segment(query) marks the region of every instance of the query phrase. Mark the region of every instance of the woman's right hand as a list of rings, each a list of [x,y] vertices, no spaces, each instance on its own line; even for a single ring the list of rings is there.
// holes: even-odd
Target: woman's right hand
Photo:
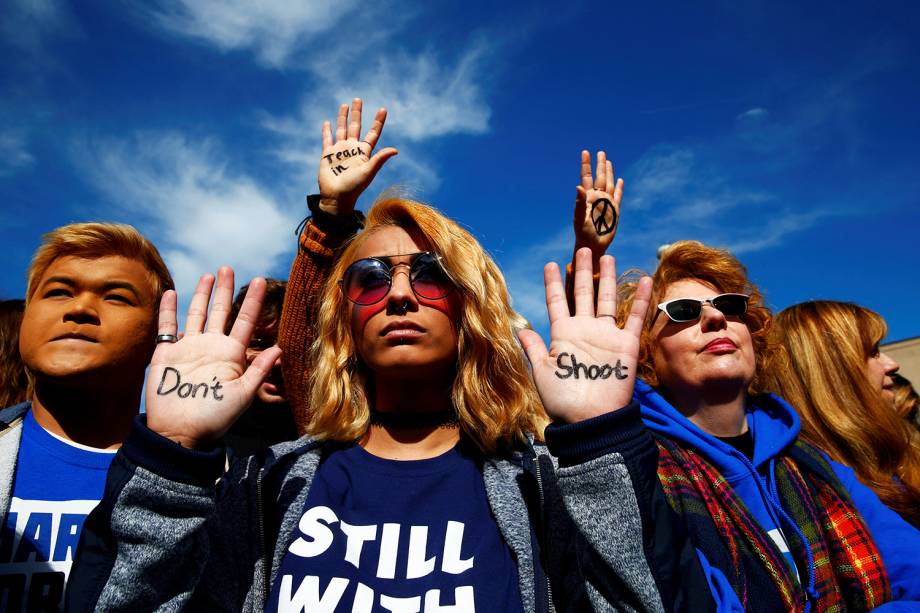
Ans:
[[[617,230],[624,183],[622,179],[615,179],[612,163],[606,159],[605,151],[598,151],[597,160],[596,175],[592,176],[591,159],[590,152],[584,149],[581,153],[581,183],[577,188],[573,222],[575,241],[570,272],[566,276],[565,285],[566,297],[571,312],[575,312],[574,277],[576,255],[580,248],[590,248],[594,271],[600,270],[600,261],[614,239]]]
[[[575,234],[575,248],[573,254],[581,248],[586,247],[591,248],[594,268],[598,269],[601,256],[607,251],[616,234],[624,185],[623,178],[615,179],[612,163],[606,159],[605,151],[598,151],[597,156],[596,174],[592,176],[590,152],[584,149],[581,153],[581,183],[577,188],[573,223]]]
[[[184,335],[178,342],[158,344],[152,358],[146,386],[147,427],[185,447],[202,449],[220,439],[250,404],[281,352],[277,346],[266,349],[246,368],[246,350],[261,310],[266,285],[264,279],[256,278],[251,282],[243,303],[229,335],[223,333],[233,301],[234,275],[230,267],[222,267],[218,274],[213,303],[208,317],[208,307],[215,281],[212,274],[202,275],[189,306]],[[177,335],[177,298],[175,290],[164,292],[159,311],[158,334]]]
[[[383,129],[387,114],[386,109],[380,108],[371,127],[363,140],[359,140],[362,120],[362,100],[356,97],[352,102],[350,122],[348,104],[342,104],[339,110],[334,140],[330,121],[325,121],[322,128],[323,148],[319,169],[320,209],[332,214],[347,214],[353,210],[359,196],[369,185],[387,160],[398,153],[395,148],[387,147],[371,156]]]

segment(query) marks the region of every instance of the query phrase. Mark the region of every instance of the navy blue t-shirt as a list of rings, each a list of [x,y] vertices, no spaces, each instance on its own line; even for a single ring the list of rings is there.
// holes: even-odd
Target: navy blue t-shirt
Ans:
[[[304,511],[271,589],[266,611],[345,612],[349,613],[447,611],[515,613],[522,610],[516,565],[491,513],[475,451],[462,444],[439,457],[415,461],[395,461],[374,457],[358,445],[334,452],[320,465],[306,500]]]

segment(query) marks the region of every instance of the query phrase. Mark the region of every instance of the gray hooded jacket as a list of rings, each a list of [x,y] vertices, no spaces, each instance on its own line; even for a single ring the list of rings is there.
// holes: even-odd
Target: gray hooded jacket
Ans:
[[[142,415],[110,469],[104,499],[86,522],[66,595],[69,611],[180,611],[261,611],[298,522],[319,463],[335,446],[306,438],[282,444],[233,464],[223,478],[223,449],[206,452],[185,449],[147,429]],[[523,610],[659,611],[710,605],[709,592],[697,562],[681,533],[650,524],[671,521],[667,504],[654,491],[657,449],[641,423],[636,404],[578,425],[550,426],[546,438],[562,461],[559,469],[544,445],[535,445],[500,458],[485,458],[482,471],[490,509],[517,564]]]
[[[30,406],[30,402],[24,402],[0,411],[0,515],[5,526],[7,516],[11,503],[13,482],[15,475],[16,465],[22,433],[23,419]]]

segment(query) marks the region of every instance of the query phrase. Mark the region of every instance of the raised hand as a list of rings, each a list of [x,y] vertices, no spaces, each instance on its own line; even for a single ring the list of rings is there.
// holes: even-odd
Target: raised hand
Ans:
[[[359,141],[362,121],[362,100],[356,97],[352,102],[350,120],[348,104],[342,104],[339,109],[334,140],[330,121],[325,121],[322,129],[323,149],[319,167],[319,184],[321,199],[320,207],[331,213],[347,213],[354,209],[358,197],[368,186],[386,161],[398,153],[396,149],[391,147],[385,148],[371,156],[383,129],[387,114],[386,109],[381,108],[377,111],[373,124],[363,139]]]
[[[615,180],[612,162],[606,159],[605,151],[599,151],[597,155],[596,175],[592,176],[590,153],[584,149],[581,153],[581,183],[577,188],[573,224],[576,238],[575,243],[575,250],[586,246],[591,249],[595,266],[613,241],[617,229],[624,184],[622,179]]]
[[[651,294],[651,278],[645,277],[640,280],[630,312],[622,330],[617,326],[614,316],[616,312],[616,274],[614,257],[608,255],[601,257],[597,307],[595,315],[592,257],[589,249],[583,248],[577,251],[575,259],[575,316],[569,314],[558,266],[554,263],[547,264],[544,273],[547,309],[551,327],[551,343],[548,351],[539,334],[531,330],[522,330],[518,336],[531,363],[536,386],[548,414],[555,420],[570,423],[581,421],[621,408],[630,402],[635,382],[641,333]]]
[[[159,343],[154,353],[148,375],[146,390],[147,427],[186,447],[199,448],[207,446],[221,437],[249,405],[280,354],[278,346],[266,349],[246,368],[246,349],[260,313],[265,292],[265,279],[257,278],[251,282],[244,301],[229,335],[223,333],[231,309],[234,287],[234,276],[232,268],[224,267],[219,270],[210,317],[208,307],[215,280],[209,273],[201,277],[189,307],[184,336],[175,343]],[[177,295],[171,290],[164,293],[159,310],[158,335],[177,335]]]

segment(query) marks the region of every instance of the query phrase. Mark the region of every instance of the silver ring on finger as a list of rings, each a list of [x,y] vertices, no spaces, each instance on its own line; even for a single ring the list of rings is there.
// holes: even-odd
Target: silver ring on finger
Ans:
[[[165,342],[174,343],[178,341],[178,336],[171,334],[160,334],[156,336],[155,343],[157,344]]]

